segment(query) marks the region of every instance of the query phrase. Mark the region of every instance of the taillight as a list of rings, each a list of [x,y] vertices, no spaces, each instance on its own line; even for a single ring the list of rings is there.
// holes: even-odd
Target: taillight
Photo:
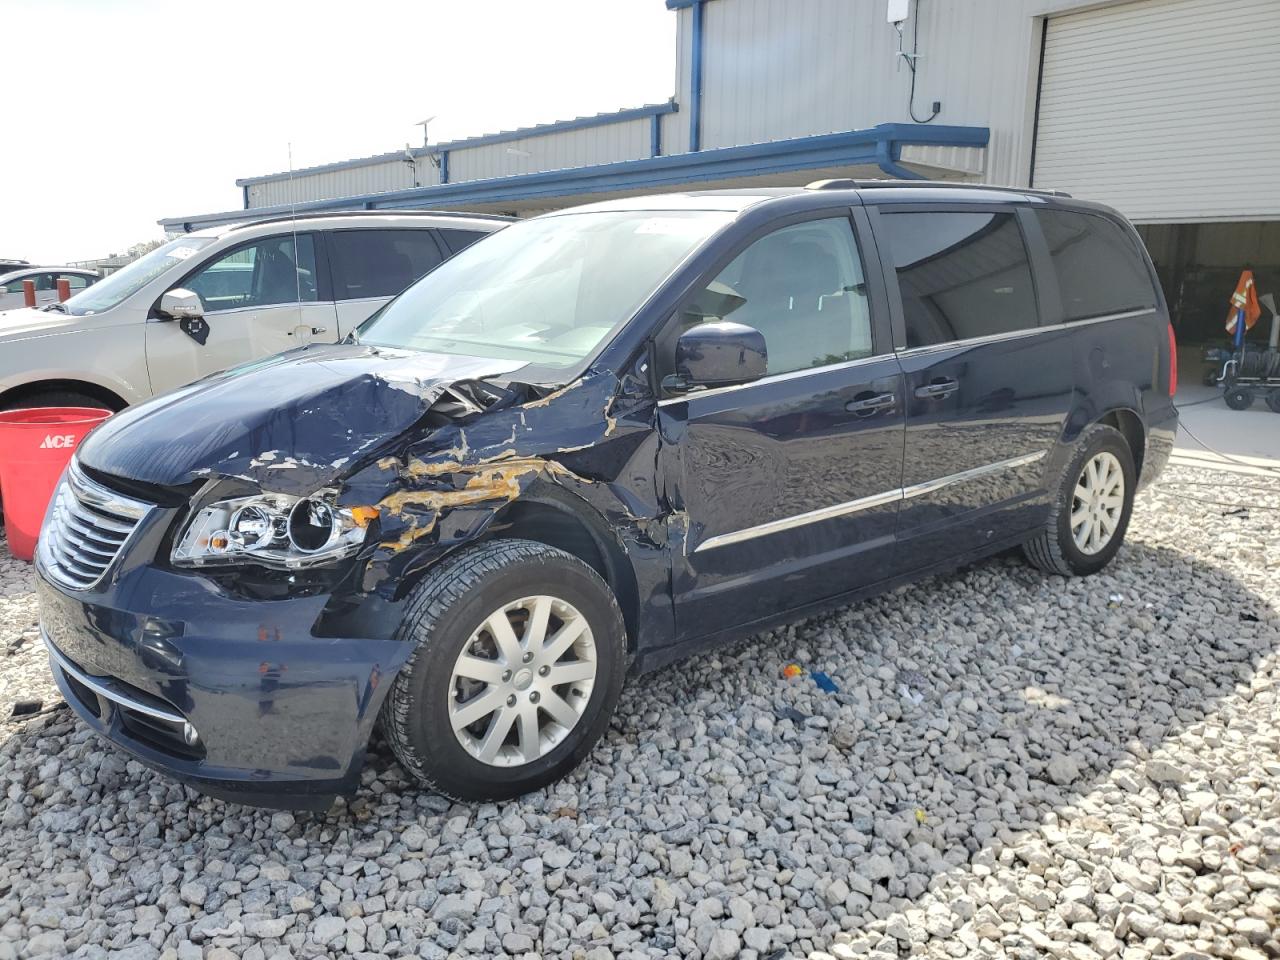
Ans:
[[[1171,322],[1168,327],[1169,349],[1170,353],[1169,370],[1169,383],[1168,392],[1170,397],[1175,397],[1177,388],[1177,376],[1178,370],[1176,350],[1177,346],[1175,332]]]

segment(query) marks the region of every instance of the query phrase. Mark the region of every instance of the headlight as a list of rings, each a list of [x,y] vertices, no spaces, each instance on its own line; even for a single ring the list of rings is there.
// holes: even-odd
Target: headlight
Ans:
[[[374,507],[338,507],[326,493],[301,498],[280,494],[263,494],[217,502],[203,508],[189,523],[172,553],[172,560],[176,565],[197,566],[254,562],[273,567],[293,569],[329,562],[354,552],[363,542],[366,527],[379,513]]]

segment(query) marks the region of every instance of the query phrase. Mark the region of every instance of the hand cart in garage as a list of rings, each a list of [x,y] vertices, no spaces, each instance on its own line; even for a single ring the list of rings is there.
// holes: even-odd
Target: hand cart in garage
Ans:
[[[1272,315],[1272,328],[1268,346],[1264,348],[1249,347],[1245,339],[1246,325],[1243,309],[1236,318],[1233,329],[1234,343],[1232,350],[1206,350],[1205,360],[1221,360],[1221,369],[1214,382],[1223,386],[1225,403],[1233,410],[1246,410],[1260,395],[1272,411],[1280,413],[1280,339],[1280,317],[1272,294],[1267,294],[1253,301],[1255,312],[1259,302],[1269,309]],[[1247,276],[1252,284],[1252,275],[1247,270],[1241,281],[1243,285]]]

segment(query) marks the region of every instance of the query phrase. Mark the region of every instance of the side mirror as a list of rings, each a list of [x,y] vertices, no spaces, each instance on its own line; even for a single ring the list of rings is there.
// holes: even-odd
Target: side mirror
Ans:
[[[668,389],[683,390],[693,387],[718,387],[745,383],[764,377],[767,367],[767,350],[764,337],[759,331],[746,325],[729,321],[701,323],[684,332],[678,339],[675,350],[675,374],[663,382]]]
[[[197,293],[183,288],[174,288],[163,294],[158,305],[158,312],[166,317],[178,320],[199,318],[203,316],[203,305]]]

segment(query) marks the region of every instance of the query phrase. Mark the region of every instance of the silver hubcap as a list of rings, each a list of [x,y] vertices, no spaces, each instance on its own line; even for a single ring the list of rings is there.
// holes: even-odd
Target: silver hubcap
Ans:
[[[569,603],[554,597],[542,595],[517,600],[491,613],[472,634],[455,663],[450,680],[450,724],[460,744],[479,761],[496,766],[516,766],[535,761],[555,748],[577,724],[589,701],[596,676],[596,646],[586,618]]]
[[[1107,546],[1119,525],[1125,497],[1125,484],[1123,470],[1117,458],[1109,452],[1101,452],[1089,460],[1085,465],[1074,492],[1071,517],[1071,531],[1076,546],[1085,554],[1096,554]]]

